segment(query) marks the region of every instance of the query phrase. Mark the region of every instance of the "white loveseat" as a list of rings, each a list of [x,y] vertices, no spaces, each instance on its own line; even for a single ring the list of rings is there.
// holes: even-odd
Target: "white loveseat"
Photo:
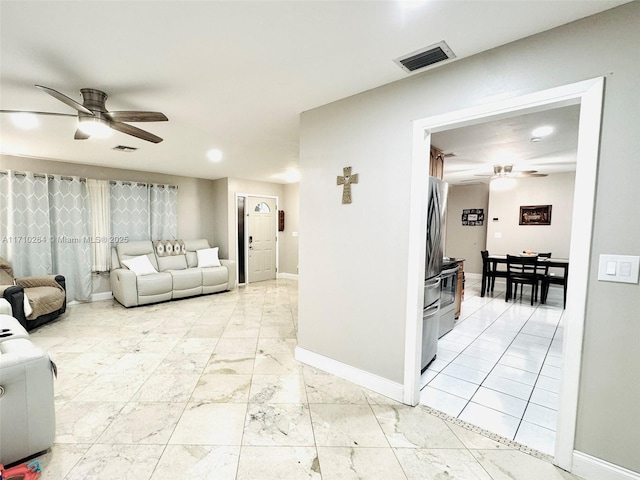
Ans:
[[[121,243],[112,249],[110,281],[114,298],[125,307],[136,306],[205,294],[220,292],[235,288],[236,269],[235,262],[219,258],[219,266],[211,266],[211,254],[217,260],[217,249],[211,249],[206,239],[195,240],[154,242],[150,241],[141,241]]]

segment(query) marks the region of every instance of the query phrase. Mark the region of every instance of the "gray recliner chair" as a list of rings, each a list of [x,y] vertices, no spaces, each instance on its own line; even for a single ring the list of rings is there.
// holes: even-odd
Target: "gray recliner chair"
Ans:
[[[65,277],[61,275],[46,275],[18,278],[14,278],[12,268],[8,261],[0,256],[0,296],[10,304],[12,309],[12,316],[16,318],[24,328],[28,331],[54,319],[66,311],[66,284]]]
[[[55,414],[53,377],[55,368],[48,354],[33,344],[29,339],[29,335],[16,319],[8,315],[0,314],[0,464],[11,464],[52,447],[55,436]]]

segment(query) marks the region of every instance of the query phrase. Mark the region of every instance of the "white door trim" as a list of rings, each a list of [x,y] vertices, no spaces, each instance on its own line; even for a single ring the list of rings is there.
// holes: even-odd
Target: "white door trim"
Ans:
[[[279,196],[267,195],[251,193],[236,193],[235,212],[236,221],[235,236],[237,240],[238,226],[238,197],[244,197],[246,202],[245,207],[248,207],[248,197],[255,197],[275,199],[276,207],[275,223],[276,241],[276,278],[278,278],[279,266],[279,245],[278,216],[276,211],[280,209]],[[244,244],[245,242],[245,284],[249,284],[248,267],[249,258],[248,255],[249,250],[248,247],[248,235],[245,235]],[[249,231],[245,216],[244,222],[245,224],[245,232]],[[239,277],[239,272],[237,274]]]
[[[566,313],[567,319],[563,348],[563,379],[560,396],[554,463],[566,470],[571,470],[573,458],[583,340],[588,277],[591,254],[591,242],[593,231],[593,219],[604,85],[604,77],[596,78],[470,108],[413,121],[413,146],[410,203],[410,230],[408,267],[408,285],[421,285],[424,277],[424,246],[426,239],[426,206],[429,164],[430,133],[476,123],[480,120],[527,109],[546,108],[581,103],[574,200],[574,211],[582,214],[573,216],[571,232],[570,263]],[[404,402],[415,406],[419,400],[423,288],[414,288],[408,290],[405,339]]]

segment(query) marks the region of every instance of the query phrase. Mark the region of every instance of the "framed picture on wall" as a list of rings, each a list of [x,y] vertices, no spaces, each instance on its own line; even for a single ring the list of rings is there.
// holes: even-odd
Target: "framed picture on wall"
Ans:
[[[484,209],[464,209],[462,212],[462,226],[482,226],[484,222]]]
[[[537,205],[535,206],[520,206],[519,225],[551,225],[551,215],[552,205]]]

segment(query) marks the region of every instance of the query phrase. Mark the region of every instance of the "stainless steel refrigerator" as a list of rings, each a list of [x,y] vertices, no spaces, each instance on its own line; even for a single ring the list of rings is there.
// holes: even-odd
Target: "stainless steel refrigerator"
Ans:
[[[421,371],[423,372],[436,355],[439,328],[440,312],[440,287],[442,266],[444,253],[444,233],[447,190],[448,184],[434,177],[429,177],[428,209],[427,216],[426,249],[423,313],[423,323],[422,344]]]

